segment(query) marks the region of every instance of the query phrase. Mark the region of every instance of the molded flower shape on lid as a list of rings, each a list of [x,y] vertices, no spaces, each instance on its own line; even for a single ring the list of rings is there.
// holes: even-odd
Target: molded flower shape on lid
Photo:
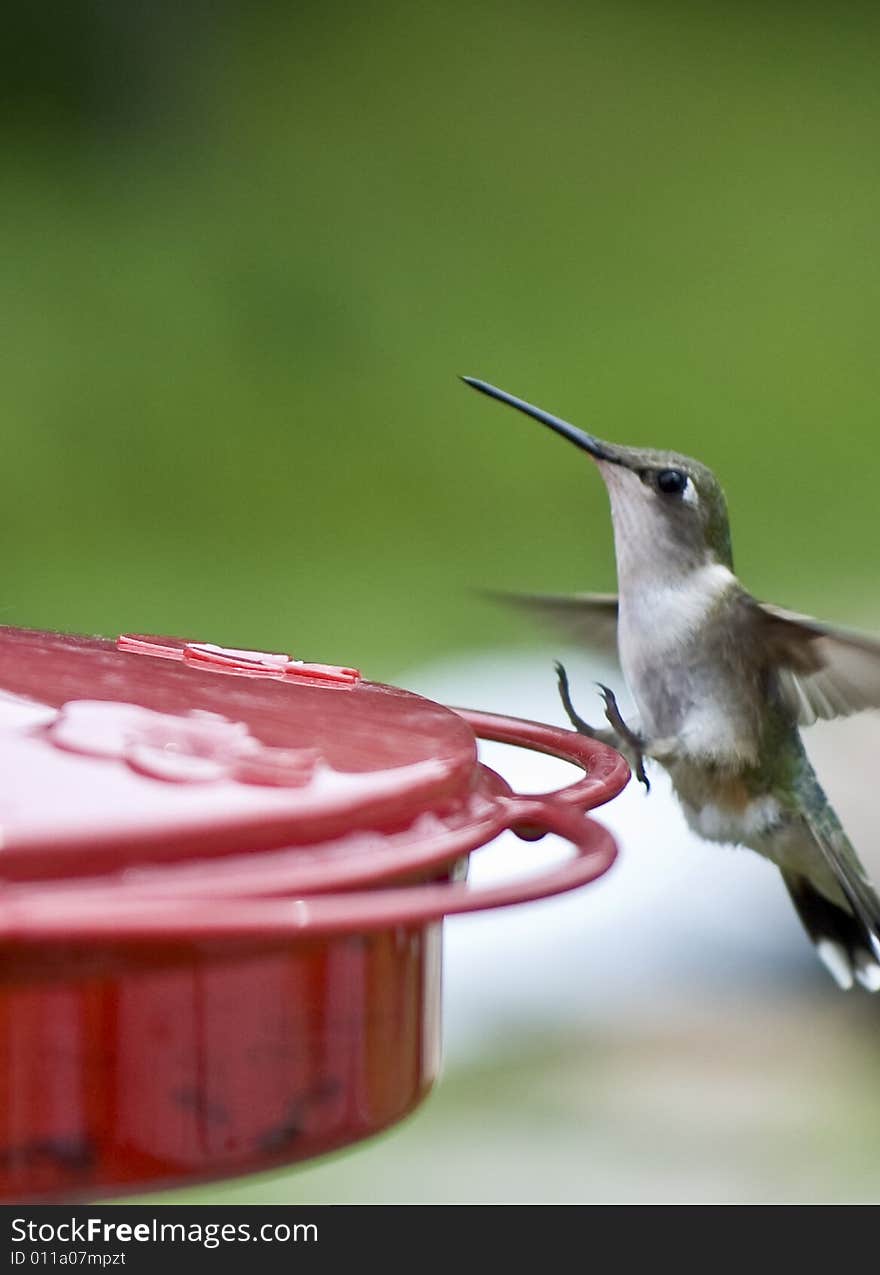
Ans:
[[[78,700],[64,704],[47,730],[54,744],[69,751],[121,760],[134,770],[149,777],[176,783],[201,783],[231,780],[243,783],[299,788],[310,781],[319,757],[317,749],[275,749],[259,742],[242,722],[234,722],[218,714],[197,710],[180,715],[161,713],[132,704],[109,701]]]

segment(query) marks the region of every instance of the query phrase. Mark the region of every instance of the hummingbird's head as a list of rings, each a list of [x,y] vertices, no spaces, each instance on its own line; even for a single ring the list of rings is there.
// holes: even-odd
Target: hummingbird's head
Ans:
[[[606,484],[610,499],[619,571],[640,570],[668,572],[673,564],[682,572],[717,563],[732,569],[732,556],[727,509],[723,491],[711,470],[696,460],[674,452],[628,447],[605,442],[557,417],[484,382],[464,376],[463,380],[474,388],[535,418],[592,456]]]

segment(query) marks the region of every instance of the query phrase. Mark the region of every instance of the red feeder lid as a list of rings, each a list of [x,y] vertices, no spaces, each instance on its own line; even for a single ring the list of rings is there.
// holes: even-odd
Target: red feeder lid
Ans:
[[[295,662],[290,657],[162,638],[125,637],[117,641],[0,627],[0,872],[7,909],[36,881],[44,895],[112,889],[118,901],[138,898],[245,897],[323,893],[416,873],[479,847],[513,822],[562,829],[568,805],[581,809],[612,797],[625,783],[629,772],[617,754],[571,733],[520,722],[512,735],[509,720],[459,713],[397,688],[363,681],[356,670]],[[486,736],[519,742],[589,765],[591,776],[554,797],[552,810],[542,797],[513,801],[505,783],[477,762],[475,735],[467,716]]]

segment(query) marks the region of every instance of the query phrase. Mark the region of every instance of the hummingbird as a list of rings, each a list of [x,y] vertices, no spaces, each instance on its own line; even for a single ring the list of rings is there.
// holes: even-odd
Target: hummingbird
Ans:
[[[811,767],[799,733],[802,726],[880,706],[880,639],[851,632],[755,599],[734,574],[729,518],[723,490],[709,467],[677,452],[624,446],[603,441],[556,416],[478,379],[463,377],[469,386],[541,422],[591,457],[605,483],[610,502],[618,580],[618,594],[526,595],[512,599],[566,626],[576,639],[598,654],[616,655],[639,717],[625,722],[612,690],[601,685],[607,727],[593,727],[575,710],[564,666],[556,664],[559,694],[574,729],[614,746],[627,757],[638,778],[649,788],[643,760],[652,760],[666,770],[688,824],[704,840],[747,847],[774,862],[817,954],[840,987],[880,991],[880,899]]]

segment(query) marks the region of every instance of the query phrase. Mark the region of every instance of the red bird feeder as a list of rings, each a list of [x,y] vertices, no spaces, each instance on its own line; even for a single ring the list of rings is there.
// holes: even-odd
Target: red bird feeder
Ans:
[[[110,641],[0,628],[0,969],[0,1198],[9,1201],[72,1198],[240,1174],[314,1156],[388,1127],[419,1103],[438,1072],[442,917],[541,897],[590,882],[609,867],[616,853],[610,833],[581,813],[617,795],[628,779],[627,765],[614,751],[581,736],[535,723],[446,708],[399,689],[362,680],[356,670],[298,663],[285,656],[140,636]],[[574,846],[574,857],[525,881],[476,890],[454,879],[456,864],[507,828],[561,834]],[[588,776],[553,794],[520,797],[477,759],[476,736],[535,749],[577,763]]]

